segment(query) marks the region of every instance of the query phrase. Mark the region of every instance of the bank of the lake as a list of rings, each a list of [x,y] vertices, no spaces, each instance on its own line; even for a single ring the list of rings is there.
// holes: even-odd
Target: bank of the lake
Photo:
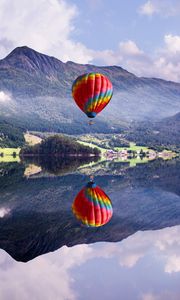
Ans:
[[[92,139],[92,137],[87,135],[80,138],[61,135],[59,134],[50,136],[44,139],[41,138],[28,132],[24,135],[26,143],[24,147],[20,148],[0,148],[0,162],[15,162],[20,161],[20,157],[35,156],[63,157],[86,157],[97,156],[102,161],[110,160],[114,160],[118,162],[122,162],[129,163],[131,167],[141,163],[145,163],[151,160],[158,158],[167,159],[171,159],[177,156],[177,153],[165,149],[159,152],[143,145],[137,145],[134,143],[126,141],[124,146],[118,146],[118,147],[114,144],[110,148],[110,140],[108,140],[108,143],[101,139]]]

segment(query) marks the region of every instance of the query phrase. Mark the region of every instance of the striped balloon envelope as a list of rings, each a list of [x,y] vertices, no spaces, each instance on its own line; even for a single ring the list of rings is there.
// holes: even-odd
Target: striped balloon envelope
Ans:
[[[77,219],[81,221],[84,224],[90,227],[99,227],[109,222],[113,214],[113,210],[112,206],[111,201],[109,198],[102,189],[93,182],[90,182],[79,192],[74,200],[72,207],[72,210]]]
[[[87,73],[89,74],[84,74],[78,77],[74,82],[72,86],[72,95],[76,103],[81,110],[90,118],[94,118],[97,114],[101,112],[110,101],[112,97],[113,93],[113,89],[111,81],[104,75],[99,73]]]

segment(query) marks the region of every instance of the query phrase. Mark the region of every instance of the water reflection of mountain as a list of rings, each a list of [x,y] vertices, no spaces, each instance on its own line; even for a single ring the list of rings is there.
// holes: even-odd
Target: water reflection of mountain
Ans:
[[[130,235],[139,230],[146,230],[157,229],[180,224],[180,193],[178,181],[179,175],[179,161],[172,160],[167,162],[157,161],[152,162],[146,165],[140,165],[135,168],[129,169],[122,171],[120,175],[97,176],[96,181],[107,193],[112,201],[114,213],[112,220],[106,225],[100,228],[89,229],[81,226],[74,217],[71,210],[72,201],[80,189],[88,182],[86,177],[78,174],[74,175],[73,174],[59,177],[30,179],[22,178],[19,170],[19,182],[17,179],[17,174],[10,173],[6,178],[10,184],[2,187],[0,194],[0,247],[5,250],[13,257],[17,260],[23,261],[27,261],[39,255],[59,248],[65,245],[71,246],[84,243],[93,243],[99,241],[120,241]]]
[[[22,181],[23,175],[24,174],[25,166],[22,164],[16,162],[14,163],[1,163],[0,166],[0,194],[3,189],[13,189],[14,185],[18,184],[19,181]],[[1,203],[1,199],[0,201]]]

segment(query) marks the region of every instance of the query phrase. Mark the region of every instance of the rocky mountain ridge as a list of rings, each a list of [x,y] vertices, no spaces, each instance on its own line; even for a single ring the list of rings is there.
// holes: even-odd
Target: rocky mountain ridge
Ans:
[[[180,83],[176,83],[154,78],[140,78],[118,66],[97,66],[86,64],[86,65],[69,62],[64,63],[56,58],[39,53],[25,46],[16,48],[6,57],[0,61],[0,91],[9,96],[9,100],[5,101],[0,101],[1,116],[5,119],[32,130],[59,131],[69,133],[80,133],[89,131],[87,124],[87,117],[79,110],[71,96],[71,86],[76,77],[83,73],[92,72],[99,72],[105,74],[112,81],[114,89],[114,94],[110,103],[100,115],[96,119],[96,127],[93,127],[93,131],[100,132],[110,132],[119,131],[123,128],[125,128],[134,121],[157,121],[163,118],[170,117],[180,111]]]

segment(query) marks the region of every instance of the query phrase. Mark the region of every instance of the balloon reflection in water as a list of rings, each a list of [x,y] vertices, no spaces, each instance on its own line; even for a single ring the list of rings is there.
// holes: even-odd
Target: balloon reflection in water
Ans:
[[[72,207],[73,212],[77,218],[78,219],[84,224],[90,227],[99,227],[109,222],[113,214],[113,211],[111,201],[109,198],[102,189],[93,182],[88,182],[88,184],[79,192],[74,200]]]

